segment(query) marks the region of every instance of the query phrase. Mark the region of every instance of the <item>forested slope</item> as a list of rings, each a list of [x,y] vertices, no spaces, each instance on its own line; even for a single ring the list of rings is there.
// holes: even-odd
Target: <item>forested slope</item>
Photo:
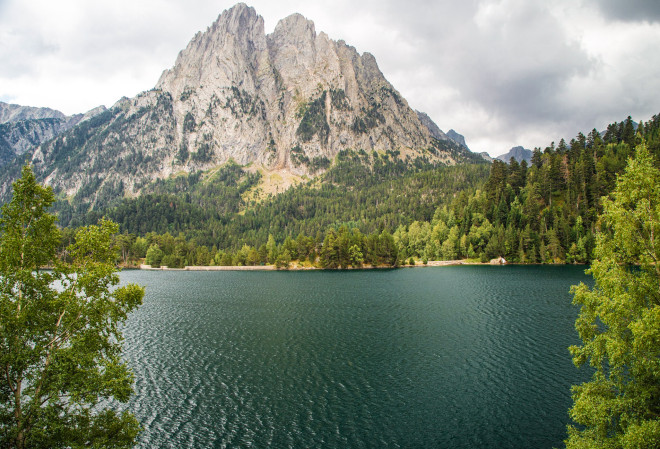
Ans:
[[[198,173],[157,182],[150,193],[134,199],[125,199],[118,207],[88,214],[84,221],[93,222],[103,214],[118,222],[122,228],[125,260],[145,257],[149,248],[170,266],[201,264],[256,264],[303,259],[327,267],[359,266],[364,263],[395,264],[410,260],[451,260],[461,258],[486,260],[502,256],[510,262],[531,263],[586,263],[591,259],[600,208],[600,198],[610,192],[638,142],[644,141],[657,159],[660,154],[660,117],[656,116],[636,127],[631,119],[610,125],[604,134],[594,130],[586,135],[580,133],[568,143],[562,140],[543,149],[535,148],[531,163],[504,162],[463,164],[449,167],[437,166],[418,158],[412,161],[395,152],[342,151],[324,175],[260,202],[249,201],[250,195],[259,185],[260,177],[235,164],[228,164],[211,175]]]
[[[438,211],[430,222],[414,223],[409,228],[401,227],[394,233],[403,257],[453,258],[476,257],[486,260],[501,256],[512,262],[531,263],[582,263],[590,261],[597,225],[596,219],[601,210],[600,198],[614,189],[617,174],[622,172],[637,143],[644,140],[657,161],[660,155],[660,117],[656,115],[646,123],[640,123],[636,129],[631,119],[609,125],[603,135],[594,129],[586,136],[582,133],[567,143],[562,139],[558,145],[552,144],[543,150],[536,148],[530,165],[511,160],[509,164],[494,160],[489,178],[482,189],[470,196],[460,195],[448,206]]]

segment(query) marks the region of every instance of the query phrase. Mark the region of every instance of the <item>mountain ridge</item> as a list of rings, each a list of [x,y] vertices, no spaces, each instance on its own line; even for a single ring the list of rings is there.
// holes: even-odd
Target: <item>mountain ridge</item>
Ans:
[[[0,167],[15,158],[32,150],[41,144],[55,137],[90,118],[103,112],[106,108],[102,106],[96,107],[84,114],[75,114],[70,117],[55,109],[25,106],[0,102]]]
[[[67,116],[63,113],[55,109],[39,107],[25,106],[7,103],[0,101],[0,124],[11,122],[15,122],[23,120],[52,118],[59,119],[66,119]]]
[[[262,17],[245,4],[239,4],[221,13],[206,31],[197,33],[177,57],[174,65],[164,71],[155,87],[132,98],[123,98],[108,110],[43,144],[31,153],[31,161],[39,178],[52,187],[61,199],[96,207],[101,199],[137,196],[150,183],[179,174],[210,170],[232,161],[255,170],[279,170],[297,177],[313,177],[327,169],[339,152],[348,149],[395,153],[403,160],[421,159],[437,164],[449,165],[475,158],[468,150],[450,140],[438,140],[403,98],[385,78],[371,53],[360,54],[343,41],[333,41],[323,32],[317,34],[313,22],[296,13],[282,20],[271,34],[265,35]],[[1,190],[5,195],[9,187],[6,179]]]

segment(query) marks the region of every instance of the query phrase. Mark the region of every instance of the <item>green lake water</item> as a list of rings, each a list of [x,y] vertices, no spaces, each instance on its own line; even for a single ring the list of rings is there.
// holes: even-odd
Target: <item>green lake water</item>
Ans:
[[[553,266],[458,266],[419,269],[291,272],[232,272],[124,271],[120,279],[147,287],[143,306],[130,317],[125,328],[125,353],[135,373],[135,395],[127,405],[144,427],[140,437],[140,448],[318,448],[560,448],[566,432],[571,385],[585,379],[588,374],[573,367],[567,347],[579,341],[573,326],[578,310],[571,304],[570,285],[590,281],[581,267]]]

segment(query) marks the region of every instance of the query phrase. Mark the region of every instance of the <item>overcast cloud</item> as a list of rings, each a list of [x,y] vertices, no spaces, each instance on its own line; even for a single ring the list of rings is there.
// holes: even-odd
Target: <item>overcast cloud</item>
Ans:
[[[513,146],[542,147],[563,137],[570,139],[580,131],[599,129],[630,115],[636,120],[646,120],[660,111],[660,2],[656,0],[536,0],[339,0],[318,2],[309,0],[255,0],[247,3],[265,18],[266,32],[272,32],[278,20],[297,11],[315,22],[316,30],[374,55],[387,79],[403,94],[413,108],[426,112],[445,132],[452,128],[464,135],[472,151],[487,151],[493,155],[504,153]],[[94,0],[0,0],[0,101],[24,105],[52,107],[68,114],[83,112],[101,104],[110,106],[122,96],[131,96],[154,87],[162,71],[172,66],[177,55],[197,31],[204,31],[221,13],[236,2],[221,0]]]

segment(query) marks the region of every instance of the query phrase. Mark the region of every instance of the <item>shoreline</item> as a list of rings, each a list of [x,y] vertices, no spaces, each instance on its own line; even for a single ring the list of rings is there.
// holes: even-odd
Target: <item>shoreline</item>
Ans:
[[[150,271],[299,271],[322,270],[332,271],[339,270],[354,270],[377,269],[410,268],[467,265],[491,265],[490,263],[470,262],[463,260],[452,260],[448,261],[430,261],[426,264],[421,263],[413,265],[406,264],[394,267],[390,266],[379,266],[365,265],[361,267],[339,268],[324,268],[311,266],[293,265],[287,268],[277,268],[273,265],[237,266],[186,266],[182,268],[172,268],[164,266],[156,268],[143,264],[133,268],[125,268],[128,269],[136,269]]]
[[[578,264],[556,263],[547,264],[533,263],[509,263],[482,262],[464,259],[462,260],[436,261],[428,261],[427,265],[420,262],[413,265],[408,264],[395,266],[378,266],[366,265],[359,267],[337,268],[325,268],[312,266],[296,265],[292,265],[287,268],[277,268],[273,265],[237,266],[186,266],[182,268],[171,268],[166,266],[155,268],[145,264],[134,266],[118,266],[122,270],[166,271],[320,271],[361,270],[395,269],[404,268],[415,268],[436,267],[465,265],[470,266],[526,266],[545,265],[549,266],[570,265],[589,265],[587,264]]]

